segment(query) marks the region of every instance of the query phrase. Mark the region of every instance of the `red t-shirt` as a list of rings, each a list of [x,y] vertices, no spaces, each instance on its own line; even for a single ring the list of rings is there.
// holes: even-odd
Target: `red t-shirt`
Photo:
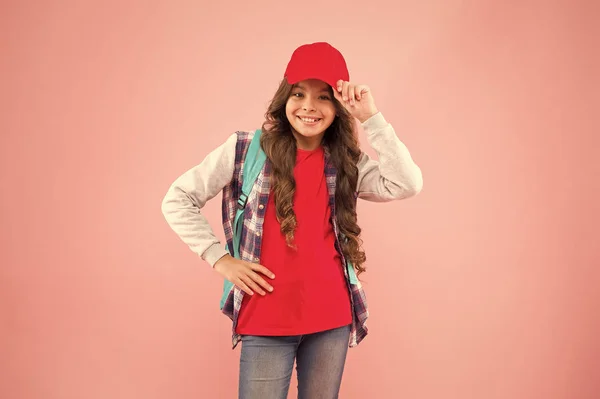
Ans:
[[[287,246],[276,217],[274,195],[270,195],[265,215],[260,263],[273,272],[276,276],[274,280],[264,277],[275,289],[264,296],[257,294],[244,296],[238,319],[236,333],[246,335],[297,335],[313,333],[350,324],[352,320],[350,298],[342,266],[341,258],[335,248],[335,234],[333,230],[327,185],[324,170],[324,149],[320,147],[313,151],[297,150],[297,157],[294,175],[296,182],[296,189],[294,197],[294,209],[297,221],[294,242],[297,247],[297,251]]]

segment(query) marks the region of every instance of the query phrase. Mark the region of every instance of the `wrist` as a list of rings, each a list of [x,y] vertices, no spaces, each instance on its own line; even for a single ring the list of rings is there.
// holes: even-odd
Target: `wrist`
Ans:
[[[375,109],[370,112],[365,114],[366,115],[362,115],[358,118],[360,123],[364,123],[379,112],[377,109]]]
[[[225,255],[218,259],[213,265],[213,267],[215,270],[221,266],[222,266],[223,263],[227,261],[227,259],[231,258],[231,255],[227,254],[225,254]]]

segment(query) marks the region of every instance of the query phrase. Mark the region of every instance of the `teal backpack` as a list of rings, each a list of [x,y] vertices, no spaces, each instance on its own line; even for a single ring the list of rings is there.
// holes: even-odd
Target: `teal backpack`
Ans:
[[[263,168],[266,159],[266,155],[260,145],[261,129],[257,129],[247,151],[244,162],[242,180],[242,192],[238,200],[238,205],[233,223],[233,253],[226,245],[226,248],[234,258],[241,259],[239,251],[240,246],[241,234],[243,227],[243,217],[246,204],[248,197],[255,182]],[[223,292],[220,303],[221,311],[234,284],[225,278],[224,283]],[[351,284],[356,284],[358,280],[352,263],[346,262]]]

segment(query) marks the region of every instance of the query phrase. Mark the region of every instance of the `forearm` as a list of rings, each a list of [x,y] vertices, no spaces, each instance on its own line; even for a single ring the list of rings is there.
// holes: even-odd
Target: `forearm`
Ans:
[[[378,157],[377,161],[370,159],[368,155],[363,153],[358,165],[359,169],[359,196],[363,198],[378,201],[383,201],[406,198],[416,195],[421,191],[423,183],[422,173],[419,167],[414,161],[407,147],[398,137],[392,125],[388,123],[380,112],[362,123],[370,145],[375,151]]]
[[[212,266],[219,259],[228,252],[224,248],[215,234],[207,219],[201,212],[207,201],[213,198],[230,182],[233,175],[235,156],[236,134],[228,137],[228,141],[213,151],[198,165],[185,172],[172,183],[162,201],[162,212],[168,224],[183,242],[195,253]]]

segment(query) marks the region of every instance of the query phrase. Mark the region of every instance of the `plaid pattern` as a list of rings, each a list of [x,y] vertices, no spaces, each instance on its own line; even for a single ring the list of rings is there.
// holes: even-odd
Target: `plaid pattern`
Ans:
[[[248,197],[243,220],[244,228],[242,232],[240,243],[240,253],[242,260],[250,262],[259,262],[261,253],[262,235],[262,227],[270,192],[270,184],[271,166],[268,158]],[[222,220],[228,248],[233,248],[233,221],[237,206],[237,200],[241,192],[243,167],[246,152],[255,132],[236,132],[238,137],[236,147],[235,166],[233,180],[223,189],[222,210]],[[349,347],[355,347],[365,338],[368,333],[366,322],[369,315],[365,293],[360,282],[351,283],[346,266],[344,271],[353,309],[353,319]],[[234,285],[228,295],[222,312],[232,320],[232,343],[234,349],[239,343],[241,336],[235,332],[236,326],[244,292]],[[328,189],[331,214],[335,215],[336,168],[330,160],[328,152],[325,150],[325,172]],[[340,235],[337,223],[334,216],[332,222],[336,238],[336,248],[341,255],[343,264],[347,263],[340,249],[339,240]]]

